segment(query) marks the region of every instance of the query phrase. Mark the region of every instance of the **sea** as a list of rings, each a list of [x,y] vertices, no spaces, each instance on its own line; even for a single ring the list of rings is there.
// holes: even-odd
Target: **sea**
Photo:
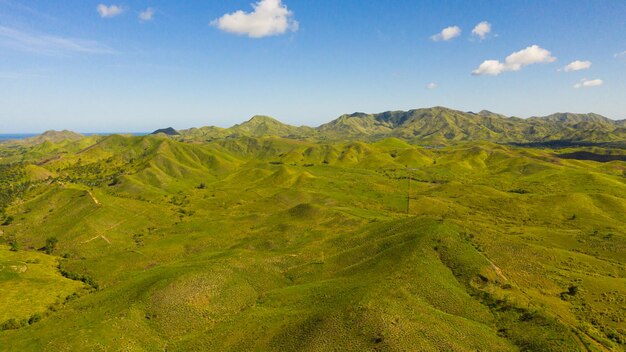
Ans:
[[[14,134],[0,134],[0,141],[15,140],[19,140],[37,136],[40,135],[37,133],[18,133]],[[86,136],[99,135],[104,136],[116,134],[132,135],[137,136],[142,136],[150,133],[144,132],[108,132],[106,133],[80,133]]]

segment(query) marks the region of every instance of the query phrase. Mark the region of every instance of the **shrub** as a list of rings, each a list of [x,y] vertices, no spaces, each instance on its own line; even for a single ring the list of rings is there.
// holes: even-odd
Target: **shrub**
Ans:
[[[67,296],[65,299],[65,301],[66,303],[76,299],[80,297],[79,296],[77,293],[72,293],[72,294]]]
[[[0,330],[13,330],[18,329],[22,326],[14,319],[12,318],[2,323],[4,324],[0,325]]]
[[[2,226],[7,226],[11,224],[14,220],[14,217],[12,216],[8,216],[8,218],[7,216],[2,224]]]
[[[99,285],[91,276],[87,275],[83,275],[68,271],[64,270],[60,264],[59,266],[59,270],[62,276],[72,280],[79,281],[80,281],[90,286],[94,289],[97,290],[99,289]]]
[[[120,183],[120,181],[118,177],[116,176],[117,177],[113,177],[113,178],[108,185],[109,186],[114,186]]]
[[[531,192],[525,189],[519,188],[515,188],[517,189],[513,189],[509,190],[510,193],[525,194],[527,194]]]
[[[42,318],[40,314],[36,313],[31,316],[28,321],[28,324],[33,324],[41,320]]]
[[[52,254],[55,249],[58,242],[58,239],[55,237],[50,237],[46,239],[46,244],[44,248],[45,252],[48,254]]]

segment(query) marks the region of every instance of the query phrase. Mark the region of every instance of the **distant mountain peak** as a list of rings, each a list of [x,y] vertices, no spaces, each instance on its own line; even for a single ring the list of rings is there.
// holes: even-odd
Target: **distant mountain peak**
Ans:
[[[344,117],[350,117],[365,118],[369,117],[372,115],[362,112],[354,112],[354,113],[347,115],[341,115]]]
[[[270,136],[288,137],[289,136],[300,136],[309,135],[312,129],[308,127],[298,127],[283,123],[271,117],[263,115],[256,115],[247,121],[224,130],[231,136],[251,136],[255,137]]]
[[[78,140],[84,137],[82,134],[67,130],[58,131],[54,130],[48,130],[41,134],[33,137],[27,138],[21,141],[21,143],[29,145],[35,145],[40,144],[46,142],[58,142],[66,140],[73,141]]]
[[[171,127],[166,128],[160,129],[159,129],[151,133],[153,135],[162,133],[163,134],[171,136],[177,135],[181,135],[180,134],[178,131]]]
[[[323,140],[357,140],[374,141],[392,137],[419,144],[442,145],[466,141],[488,141],[504,143],[541,143],[558,140],[571,141],[603,142],[623,140],[626,127],[626,122],[614,121],[597,114],[558,113],[543,117],[534,117],[526,119],[511,117],[486,110],[477,113],[461,111],[441,106],[436,106],[405,111],[388,111],[377,113],[356,112],[342,115],[331,121],[314,128],[305,126],[297,127],[285,124],[269,116],[257,115],[242,123],[225,129],[205,127],[201,129],[182,131],[187,140],[197,138],[207,140],[244,136],[253,137],[319,138]]]
[[[255,115],[246,122],[253,123],[259,123],[270,122],[283,124],[283,123],[269,116],[263,115]]]
[[[610,125],[615,123],[615,121],[601,115],[593,113],[578,114],[576,113],[555,113],[547,116],[537,117],[532,117],[528,120],[541,120],[554,123],[575,124],[585,122],[597,123],[602,124],[608,124]]]
[[[72,131],[66,130],[56,131],[58,130],[48,130],[44,132],[39,136],[54,136],[71,134],[78,135],[78,133]]]
[[[482,110],[476,114],[483,117],[495,117],[504,118],[508,118],[508,116],[502,114],[491,112],[493,111],[485,110]]]

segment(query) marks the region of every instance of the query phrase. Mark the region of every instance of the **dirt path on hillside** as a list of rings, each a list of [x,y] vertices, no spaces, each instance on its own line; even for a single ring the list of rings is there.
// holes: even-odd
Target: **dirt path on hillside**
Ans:
[[[87,193],[95,204],[98,205],[102,204],[100,202],[95,196],[91,190],[86,190]],[[57,181],[58,184],[64,189],[68,189],[67,185],[63,182],[61,181]]]
[[[85,244],[90,242],[99,238],[101,238],[105,241],[109,244],[109,245],[113,243],[102,233],[104,232],[108,232],[118,227],[127,221],[128,221],[128,219],[124,219],[124,220],[118,222],[114,224],[102,231],[98,232],[97,231],[98,235],[88,240],[82,242],[82,244]],[[142,215],[148,211],[146,210],[143,211],[135,214],[133,217],[138,217]]]
[[[479,253],[489,262],[492,268],[493,268],[497,275],[499,277],[505,281],[508,281],[508,279],[504,274],[501,268],[497,266],[494,262],[483,253],[480,251],[476,251]]]
[[[100,205],[100,202],[99,201],[90,190],[87,190],[87,192],[93,201],[96,205]]]
[[[84,244],[88,243],[99,238],[101,238],[109,244],[111,244],[110,240],[104,235],[98,235],[88,240],[81,242]]]

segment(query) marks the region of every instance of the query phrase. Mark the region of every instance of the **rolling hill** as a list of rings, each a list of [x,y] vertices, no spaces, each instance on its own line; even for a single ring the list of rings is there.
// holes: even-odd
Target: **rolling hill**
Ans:
[[[349,139],[353,140],[374,141],[392,137],[403,139],[415,144],[428,144],[445,145],[462,142],[483,140],[501,143],[546,143],[558,141],[573,143],[582,143],[623,142],[626,138],[626,132],[623,121],[617,121],[595,114],[581,114],[563,113],[525,119],[510,117],[487,111],[477,113],[463,112],[442,107],[435,107],[406,111],[392,111],[376,114],[356,113],[342,116],[330,122],[315,128],[289,126],[269,117],[256,116],[244,123],[228,128],[206,127],[181,131],[184,140],[198,139],[203,140],[234,138],[242,136],[253,137],[270,136],[290,138],[311,138],[324,140],[339,141]]]
[[[75,140],[46,141],[32,146],[0,145],[0,321],[0,351],[122,350],[139,351],[240,351],[257,350],[280,351],[623,351],[626,341],[626,149],[601,143],[620,140],[621,123],[593,115],[558,114],[522,120],[485,111],[475,114],[434,107],[403,112],[346,115],[317,128],[287,126],[271,118],[258,117],[228,129],[210,127],[181,131],[180,137],[167,135],[86,137]],[[554,138],[595,143],[591,146],[530,147],[513,144],[550,141]]]

